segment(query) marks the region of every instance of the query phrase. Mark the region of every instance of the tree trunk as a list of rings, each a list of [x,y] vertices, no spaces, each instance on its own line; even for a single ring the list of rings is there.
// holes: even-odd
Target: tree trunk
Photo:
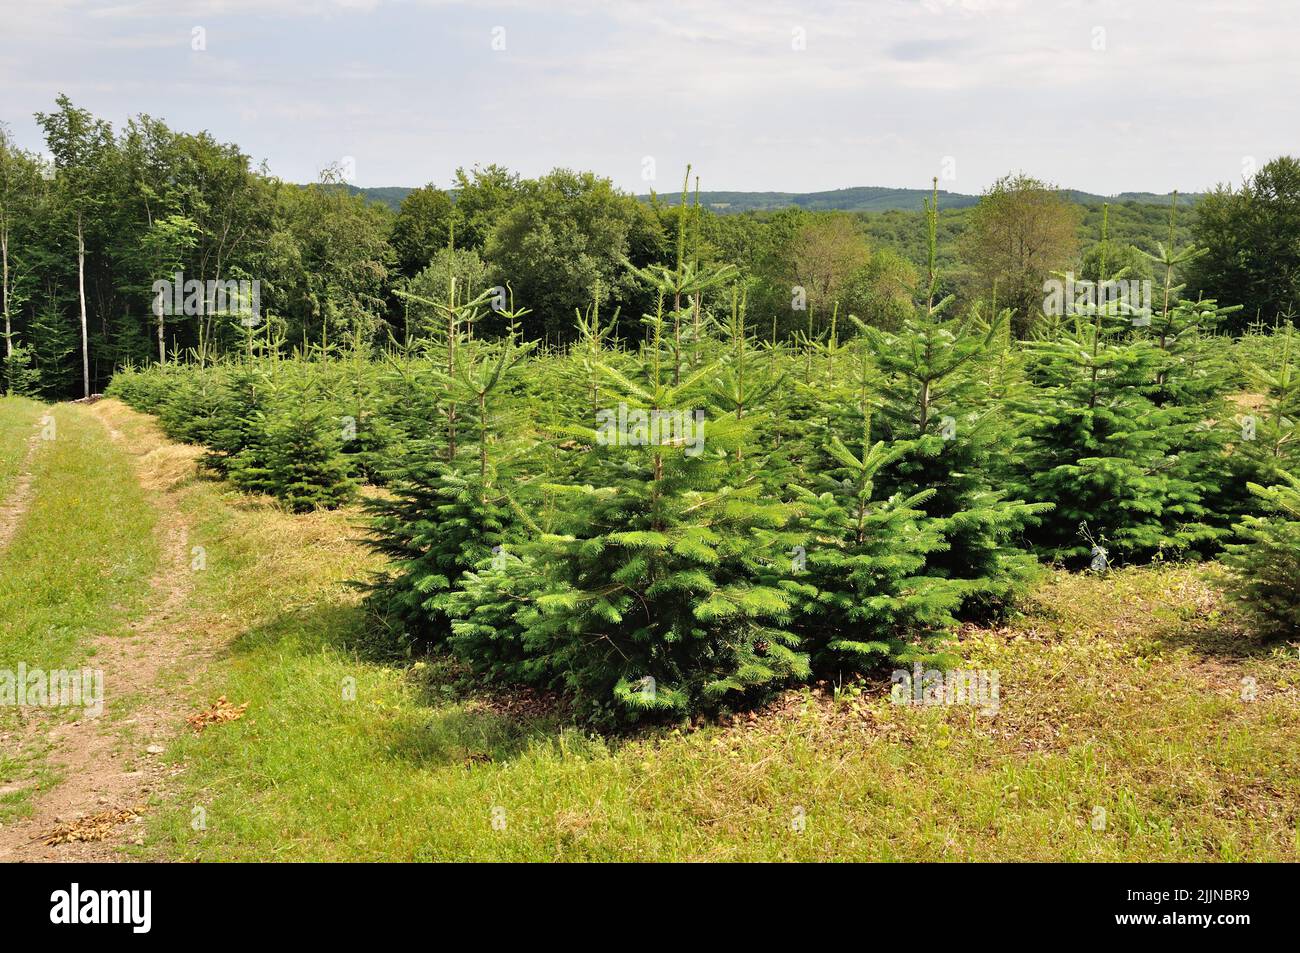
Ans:
[[[166,364],[165,335],[165,309],[160,301],[156,301],[155,306],[157,322],[157,337],[159,357],[159,364]]]
[[[0,260],[2,264],[3,279],[2,283],[4,327],[6,358],[12,357],[13,350],[11,334],[12,334],[9,304],[8,261],[8,231],[0,232]]]
[[[90,397],[90,382],[87,315],[86,306],[84,276],[85,251],[84,234],[81,214],[79,211],[77,221],[79,298],[82,345],[83,382],[84,397]]]

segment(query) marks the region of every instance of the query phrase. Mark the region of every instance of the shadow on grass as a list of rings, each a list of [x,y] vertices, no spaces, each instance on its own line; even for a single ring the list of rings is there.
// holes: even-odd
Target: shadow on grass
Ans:
[[[478,684],[464,667],[446,655],[394,658],[394,653],[374,644],[372,618],[363,606],[347,603],[323,603],[286,611],[239,634],[230,645],[230,654],[236,656],[268,651],[309,656],[325,651],[402,673],[413,704],[384,717],[375,734],[376,755],[429,769],[512,759],[531,747],[561,747],[573,754],[573,736],[562,730],[565,722],[558,707],[533,690],[488,689]]]
[[[460,765],[468,770],[476,765],[516,759],[528,751],[546,748],[572,755],[580,752],[583,746],[562,742],[562,732],[556,722],[548,720],[518,720],[473,702],[428,708],[428,718],[397,725],[390,734],[387,757],[426,769]]]
[[[1172,648],[1187,648],[1203,656],[1234,661],[1269,657],[1281,642],[1266,640],[1251,632],[1236,618],[1222,618],[1206,624],[1197,624],[1183,627],[1173,626],[1163,626],[1153,630],[1152,636],[1163,645]]]
[[[320,603],[286,610],[270,619],[246,629],[233,640],[230,647],[232,654],[245,654],[268,648],[294,647],[305,652],[330,649],[376,662],[359,649],[365,642],[368,616],[363,607],[340,602],[336,603]]]

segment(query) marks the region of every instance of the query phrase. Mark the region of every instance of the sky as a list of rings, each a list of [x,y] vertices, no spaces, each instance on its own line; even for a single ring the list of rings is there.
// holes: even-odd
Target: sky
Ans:
[[[1293,0],[726,0],[206,0],[0,0],[0,118],[27,149],[42,145],[33,112],[51,109],[59,92],[117,126],[144,112],[184,131],[208,130],[288,181],[310,181],[335,164],[361,186],[450,184],[456,167],[498,162],[530,177],[560,166],[593,170],[631,192],[678,190],[688,161],[707,190],[811,191],[865,185],[923,188],[938,174],[942,188],[976,194],[1006,172],[1022,171],[1055,184],[1094,192],[1198,190],[1242,178],[1277,154],[1300,154],[1300,2]]]

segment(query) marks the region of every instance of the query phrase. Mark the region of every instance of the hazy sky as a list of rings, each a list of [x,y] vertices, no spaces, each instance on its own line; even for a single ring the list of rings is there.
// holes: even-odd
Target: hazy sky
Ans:
[[[350,156],[359,186],[448,184],[456,166],[497,161],[532,176],[556,166],[591,168],[636,192],[678,189],[685,162],[693,162],[706,189],[807,191],[859,185],[922,187],[946,169],[945,188],[975,193],[1012,168],[1089,192],[1200,190],[1283,153],[1300,153],[1300,2],[1289,0],[868,0],[861,2],[540,0],[0,0],[0,116],[29,148],[40,144],[32,112],[50,109],[58,91],[115,124],[143,111],[186,131],[209,130],[288,180],[305,181]]]

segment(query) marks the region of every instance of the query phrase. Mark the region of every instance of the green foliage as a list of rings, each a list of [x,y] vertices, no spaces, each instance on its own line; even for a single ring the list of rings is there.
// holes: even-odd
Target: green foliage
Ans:
[[[404,275],[411,278],[429,265],[436,253],[448,247],[454,227],[454,207],[447,193],[430,184],[412,191],[405,196],[393,221],[390,239],[396,258],[397,270]]]
[[[550,663],[589,710],[677,712],[732,704],[808,672],[807,659],[790,630],[791,596],[779,585],[777,555],[788,549],[780,532],[790,519],[787,505],[762,498],[760,485],[743,477],[755,467],[730,458],[743,446],[749,423],[728,418],[708,422],[706,450],[692,456],[686,446],[628,446],[592,441],[580,476],[591,482],[553,487],[568,514],[568,532],[546,535],[529,550],[548,580],[533,627]],[[687,396],[687,389],[659,387],[641,394],[644,408],[651,413]]]
[[[205,464],[220,473],[228,473],[238,458],[246,466],[260,444],[265,420],[270,408],[271,381],[266,368],[259,363],[249,362],[235,365],[220,379],[220,413],[217,425],[211,428],[205,441],[208,451],[204,459]],[[269,491],[276,492],[274,485]]]
[[[475,166],[469,171],[458,167],[455,177],[456,246],[481,251],[487,243],[490,235],[506,211],[515,201],[521,190],[520,176],[497,164],[490,164],[484,167]]]
[[[464,573],[476,566],[505,543],[512,515],[499,491],[480,482],[476,474],[442,461],[411,463],[395,472],[391,496],[367,501],[374,548],[389,558],[389,568],[370,585],[371,603],[378,613],[400,626],[407,637],[435,645],[445,640],[450,630],[447,610]]]
[[[1225,561],[1234,571],[1232,589],[1252,618],[1261,634],[1270,638],[1293,638],[1300,629],[1300,479],[1282,471],[1281,483],[1268,487],[1252,484],[1249,489],[1264,501],[1269,511],[1265,516],[1247,516],[1236,528],[1242,542],[1228,546]]]
[[[275,496],[296,512],[339,506],[352,498],[355,487],[352,477],[354,458],[343,452],[350,422],[340,414],[338,400],[328,393],[343,390],[337,365],[256,360],[201,368],[155,365],[146,370],[127,370],[117,374],[107,392],[139,409],[157,414],[164,431],[172,439],[205,446],[204,465],[228,477],[241,489]]]
[[[767,308],[788,242],[840,251],[845,232],[807,231],[804,212],[771,216],[775,244],[751,246],[740,267],[727,260],[752,239],[686,202],[653,209],[648,236],[663,247],[644,265],[632,254],[567,304],[570,345],[523,344],[535,314],[484,285],[497,232],[486,251],[438,249],[431,264],[397,290],[410,333],[387,335],[381,352],[362,321],[322,325],[332,333],[286,359],[282,321],[237,330],[238,358],[214,361],[202,347],[115,378],[110,391],[158,415],[170,435],[206,445],[208,465],[243,488],[276,495],[297,511],[347,502],[354,476],[385,487],[365,499],[371,545],[385,564],[365,585],[377,630],[399,651],[447,650],[485,678],[568,691],[586,718],[609,724],[731,710],[805,679],[914,663],[953,665],[960,624],[1007,611],[1039,569],[1039,558],[1080,566],[1216,555],[1231,525],[1266,505],[1246,485],[1274,483],[1296,457],[1291,436],[1299,397],[1288,332],[1252,332],[1238,344],[1217,332],[1232,308],[1183,297],[1179,274],[1200,256],[1172,239],[1138,261],[1103,233],[1090,262],[1100,286],[1147,266],[1164,281],[1154,300],[1087,303],[1040,325],[1029,343],[1009,334],[1009,308],[963,307],[943,266],[944,216],[927,208],[921,282],[909,264],[871,251],[857,271],[827,270],[850,298],[859,279],[881,292],[865,321],[838,305],[800,313],[789,337]],[[585,208],[599,217],[621,206],[601,183],[553,176],[543,189],[517,182],[497,197],[565,219]],[[654,298],[637,328],[609,301],[628,292]],[[661,222],[676,226],[675,242],[657,242]],[[1246,409],[1257,418],[1252,438],[1242,437]]]
[[[1285,155],[1267,163],[1240,188],[1222,184],[1203,197],[1197,206],[1193,229],[1194,241],[1207,252],[1194,264],[1190,278],[1191,286],[1206,296],[1242,305],[1244,310],[1234,321],[1233,330],[1242,331],[1250,321],[1292,321],[1300,307],[1300,172],[1300,160]]]
[[[273,178],[233,144],[177,131],[151,116],[133,116],[117,129],[61,96],[52,112],[38,117],[54,167],[43,177],[41,162],[6,138],[0,150],[0,232],[8,236],[7,327],[32,353],[43,396],[59,398],[100,389],[117,368],[187,358],[206,364],[240,350],[247,341],[238,323],[207,300],[202,314],[155,315],[151,283],[179,272],[185,281],[258,281],[261,318],[290,346],[330,353],[359,333],[368,345],[417,342],[431,313],[408,295],[438,299],[452,274],[462,295],[473,296],[490,285],[508,286],[532,314],[518,329],[524,338],[560,345],[572,341],[572,307],[597,299],[608,315],[621,314],[620,337],[634,341],[644,333],[635,318],[652,308],[657,284],[644,276],[661,268],[713,274],[728,268],[746,287],[752,324],[771,340],[825,339],[836,311],[892,331],[900,327],[927,256],[920,213],[892,207],[916,208],[912,190],[849,189],[817,196],[765,195],[759,211],[731,215],[744,200],[684,189],[680,201],[630,196],[592,173],[559,169],[530,180],[497,165],[458,169],[451,188],[363,190],[347,183],[349,169],[327,168],[317,183],[296,186]],[[981,198],[943,193],[950,205],[938,219],[940,296],[957,293],[954,312],[966,313],[981,301],[1013,308],[1017,333],[1032,325],[1039,284],[1050,269],[1092,274],[1099,260],[1125,261],[1136,279],[1149,267],[1132,249],[1150,250],[1164,230],[1154,196],[1133,194],[1109,207],[1116,231],[1107,243],[1076,257],[1076,239],[1104,207],[1096,196],[1044,189],[1032,180],[1012,176]],[[1256,189],[1248,248],[1269,250],[1280,283],[1291,281],[1285,260],[1285,182],[1263,195],[1271,170]],[[695,360],[704,312],[725,310],[729,288],[698,288],[680,322],[681,344]],[[1232,304],[1242,297],[1230,282],[1216,299]],[[791,306],[795,286],[807,292],[807,310]],[[1226,322],[1234,333],[1254,311]],[[505,329],[489,320],[482,329],[491,336]],[[1034,249],[1018,260],[1009,248]]]
[[[442,441],[432,435],[419,442],[419,450],[390,467],[391,494],[366,502],[372,518],[372,547],[389,558],[390,568],[371,584],[370,604],[410,636],[437,645],[450,633],[449,607],[455,598],[462,575],[502,548],[512,537],[514,503],[503,484],[511,478],[508,448],[500,439],[496,400],[510,376],[525,360],[533,346],[519,347],[512,335],[493,345],[468,340],[482,297],[456,305],[453,292],[452,303],[438,306],[448,320],[444,342],[446,365],[427,365],[422,384],[444,411],[447,428]],[[512,324],[522,312],[508,311]]]
[[[401,288],[400,295],[404,304],[403,310],[407,341],[432,341],[437,339],[441,331],[441,320],[439,308],[451,304],[453,293],[463,298],[478,296],[489,288],[488,268],[476,250],[443,248],[436,251],[426,266]]]
[[[19,396],[38,397],[41,391],[40,370],[34,366],[33,356],[30,350],[19,345],[11,343],[11,339],[6,339],[7,352],[0,363],[0,387],[7,396]]]
[[[1075,255],[1080,212],[1059,190],[1027,175],[1007,175],[995,182],[969,214],[968,225],[962,237],[963,258],[971,265],[970,281],[979,295],[1009,307],[1012,312],[1012,329],[1017,337],[1027,337],[1041,315],[1042,287],[1052,270]]]
[[[572,330],[573,303],[590,299],[594,292],[602,304],[622,304],[629,310],[640,302],[633,278],[624,266],[625,259],[639,265],[648,264],[651,252],[657,252],[657,225],[642,204],[615,190],[610,181],[590,174],[558,169],[545,176],[522,184],[520,193],[493,230],[484,250],[501,285],[508,283],[535,314],[525,331],[529,337],[570,338]]]
[[[822,667],[845,665],[851,670],[870,668],[878,661],[948,663],[955,659],[935,643],[953,631],[966,589],[960,582],[924,574],[929,559],[946,545],[940,525],[920,508],[935,492],[932,488],[905,497],[901,494],[878,500],[874,484],[880,470],[898,460],[904,448],[888,449],[879,441],[857,457],[836,438],[829,451],[839,465],[822,476],[826,489],[819,492],[796,486],[796,500],[802,512],[799,524],[808,536],[795,552],[795,590],[801,597],[801,629],[805,647]]]
[[[193,369],[164,365],[151,367],[148,371],[132,367],[123,368],[116,373],[105,392],[107,396],[119,398],[132,407],[145,413],[158,414],[161,408],[167,401],[179,376],[194,374]]]
[[[218,430],[225,427],[234,410],[222,381],[214,374],[179,375],[173,379],[172,384],[158,411],[163,430],[171,439],[198,445],[210,444]]]
[[[1031,537],[1039,554],[1078,565],[1096,556],[1095,544],[1115,559],[1144,560],[1154,556],[1183,554],[1213,545],[1223,532],[1206,523],[1205,495],[1213,488],[1195,468],[1195,454],[1184,454],[1205,422],[1198,405],[1159,404],[1155,399],[1159,377],[1171,367],[1169,356],[1146,336],[1130,334],[1129,321],[1098,307],[1095,315],[1079,315],[1063,320],[1052,336],[1029,346],[1029,375],[1037,388],[1015,403],[1028,439],[1016,477],[1015,493],[1056,505]],[[1086,524],[1094,539],[1080,531]]]
[[[604,404],[592,425],[567,428],[585,448],[573,479],[549,486],[563,514],[560,531],[544,534],[526,549],[547,581],[529,618],[529,638],[592,717],[620,719],[714,709],[747,700],[809,673],[808,658],[791,629],[792,596],[781,583],[785,555],[794,537],[784,531],[793,512],[785,502],[767,497],[759,480],[763,461],[750,442],[759,413],[712,415],[704,409],[706,383],[718,373],[712,361],[681,375],[661,299],[661,307],[646,321],[651,335],[641,353],[621,369],[593,358],[590,365],[605,378]],[[661,280],[682,283],[682,273],[661,276]],[[675,312],[672,326],[679,326],[683,315]]]
[[[234,484],[244,490],[273,494],[295,513],[336,507],[350,500],[355,490],[348,462],[341,453],[342,439],[338,420],[302,386],[278,387],[271,395],[267,411],[255,415],[257,431],[251,444],[231,458],[227,465]]]
[[[929,240],[928,284],[915,316],[905,319],[896,333],[862,326],[878,376],[874,382],[864,378],[862,391],[878,393],[875,431],[898,450],[898,464],[881,480],[884,488],[921,500],[928,528],[944,542],[927,557],[926,574],[958,582],[966,610],[996,611],[1024,589],[1037,570],[1036,562],[1015,544],[1021,533],[1052,507],[1052,501],[1014,488],[1020,499],[1009,499],[1006,487],[1010,461],[1021,454],[1023,441],[1013,419],[1005,413],[1008,395],[997,392],[1007,381],[1009,309],[985,323],[976,308],[964,320],[944,320],[953,296],[939,298],[937,264],[938,206],[930,205],[928,220]]]

